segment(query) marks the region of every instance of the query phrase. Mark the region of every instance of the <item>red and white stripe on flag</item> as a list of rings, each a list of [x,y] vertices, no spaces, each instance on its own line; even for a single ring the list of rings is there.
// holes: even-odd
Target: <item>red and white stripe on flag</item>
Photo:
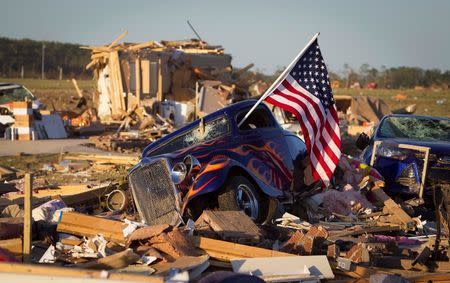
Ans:
[[[325,185],[328,185],[331,177],[339,161],[341,154],[341,143],[339,123],[336,107],[334,104],[325,109],[323,105],[317,97],[305,89],[288,73],[286,77],[281,82],[265,99],[268,102],[294,114],[299,121],[303,134],[305,144],[310,157],[310,161],[313,177],[315,181],[322,180]]]

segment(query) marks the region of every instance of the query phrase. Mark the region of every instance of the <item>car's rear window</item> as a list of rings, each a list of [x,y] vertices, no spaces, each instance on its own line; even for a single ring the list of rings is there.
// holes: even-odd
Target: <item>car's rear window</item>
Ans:
[[[154,156],[167,153],[176,151],[185,148],[200,144],[217,138],[222,136],[229,132],[230,128],[228,119],[225,115],[215,119],[204,123],[205,128],[203,135],[198,126],[175,137],[158,148],[147,155],[149,156]]]
[[[413,116],[409,117],[389,117],[384,119],[380,127],[378,135],[382,138],[394,138],[411,139],[427,141],[439,141],[450,142],[450,121],[443,119],[435,119],[423,117],[416,117]]]

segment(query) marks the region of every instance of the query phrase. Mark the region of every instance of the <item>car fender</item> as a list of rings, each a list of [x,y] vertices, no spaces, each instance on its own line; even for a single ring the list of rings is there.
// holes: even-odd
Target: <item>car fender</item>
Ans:
[[[271,197],[278,197],[282,195],[280,191],[264,183],[249,170],[240,163],[226,156],[214,159],[205,166],[204,167],[195,178],[193,183],[190,187],[183,201],[182,210],[183,211],[189,202],[196,197],[217,191],[225,184],[232,169],[237,169],[243,171],[254,181],[265,194]]]

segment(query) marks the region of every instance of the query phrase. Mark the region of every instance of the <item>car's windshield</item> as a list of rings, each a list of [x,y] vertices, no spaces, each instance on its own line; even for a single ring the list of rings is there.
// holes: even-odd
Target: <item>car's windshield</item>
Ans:
[[[200,144],[207,141],[214,139],[223,135],[227,133],[230,129],[229,122],[226,116],[222,116],[215,119],[204,123],[204,130],[203,134],[198,126],[177,136],[152,152],[147,156],[153,156],[176,151],[181,149]]]
[[[389,117],[383,120],[382,124],[380,126],[378,134],[381,138],[397,138],[412,139],[426,141],[441,141],[450,142],[450,121],[445,119],[418,117],[411,116],[409,117]]]
[[[34,98],[33,96],[28,90],[21,86],[15,85],[9,85],[7,86],[0,86],[0,104],[3,104],[15,101],[33,100]]]

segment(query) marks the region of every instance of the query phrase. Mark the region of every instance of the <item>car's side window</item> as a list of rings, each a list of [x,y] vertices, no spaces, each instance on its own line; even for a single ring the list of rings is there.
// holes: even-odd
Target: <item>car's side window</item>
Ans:
[[[228,118],[225,115],[205,123],[204,131],[203,133],[199,130],[199,126],[196,127],[186,132],[181,134],[160,147],[149,154],[148,156],[154,156],[175,151],[205,142],[222,136],[229,132],[230,127],[229,126]]]
[[[270,112],[265,108],[263,107],[257,107],[251,114],[244,122],[239,128],[241,130],[247,130],[263,128],[271,128],[275,127],[275,124]],[[246,110],[239,113],[236,118],[236,122],[239,123],[244,117],[247,114],[248,110]]]

